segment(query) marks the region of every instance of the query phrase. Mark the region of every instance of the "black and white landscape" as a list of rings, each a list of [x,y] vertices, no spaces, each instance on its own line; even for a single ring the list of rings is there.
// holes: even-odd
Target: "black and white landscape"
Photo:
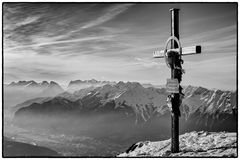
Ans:
[[[135,142],[147,140],[151,141],[164,140],[170,138],[170,115],[171,113],[166,104],[166,98],[167,94],[165,88],[145,87],[137,82],[105,82],[93,80],[83,81],[79,80],[70,82],[67,89],[63,90],[56,82],[44,82],[38,83],[34,81],[21,81],[9,84],[4,86],[5,98],[10,97],[14,99],[22,98],[23,102],[14,105],[6,100],[4,107],[5,114],[4,134],[9,138],[23,142],[48,147],[56,151],[63,156],[114,156],[124,151]],[[237,132],[237,116],[236,91],[231,91],[211,90],[203,87],[185,86],[184,88],[185,98],[181,107],[180,130],[181,134],[188,132],[197,131],[220,132],[220,131],[233,132]],[[87,86],[79,90],[72,91],[72,85],[81,86]],[[22,95],[26,95],[31,92],[31,98],[23,98]],[[43,87],[43,83],[49,84]]]
[[[21,3],[3,3],[3,108],[3,157],[9,157],[237,157],[238,105],[237,76],[237,3]],[[180,41],[183,47],[197,45],[202,47],[201,54],[183,56],[184,63],[181,65],[186,72],[182,77],[181,84],[184,96],[180,108],[179,127],[180,153],[171,153],[171,110],[167,104],[166,78],[170,78],[170,70],[166,65],[163,59],[154,59],[152,53],[156,50],[162,50],[170,34],[170,8],[179,8],[180,19],[179,24]]]

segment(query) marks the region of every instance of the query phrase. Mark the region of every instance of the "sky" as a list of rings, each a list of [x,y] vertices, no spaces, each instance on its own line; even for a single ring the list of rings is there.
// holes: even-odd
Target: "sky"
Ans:
[[[236,90],[237,21],[237,3],[3,3],[3,47],[4,69],[4,83],[9,83],[13,81],[26,80],[34,80],[38,82],[45,80],[53,80],[61,84],[67,85],[69,81],[79,79],[83,80],[92,79],[114,81],[137,81],[143,83],[149,83],[157,85],[162,85],[166,84],[166,79],[170,77],[170,70],[166,65],[164,59],[155,59],[151,56],[154,51],[164,49],[166,41],[170,35],[170,22],[171,22],[169,9],[174,8],[180,8],[180,21],[179,25],[180,39],[182,47],[197,45],[201,45],[202,49],[202,53],[197,55],[185,56],[183,58],[184,62],[183,67],[187,73],[183,75],[183,80],[180,84],[199,86],[229,90]]]

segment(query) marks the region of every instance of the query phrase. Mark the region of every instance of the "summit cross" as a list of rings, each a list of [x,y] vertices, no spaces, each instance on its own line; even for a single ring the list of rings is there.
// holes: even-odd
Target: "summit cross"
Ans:
[[[179,39],[179,9],[173,8],[174,9],[170,9],[171,17],[171,35],[168,39],[165,46],[165,49],[160,51],[156,51],[153,53],[153,57],[156,58],[164,58],[167,65],[171,70],[171,78],[167,79],[167,83],[166,88],[167,92],[170,93],[167,98],[167,103],[172,113],[171,116],[171,152],[174,153],[178,153],[179,151],[179,117],[181,116],[179,107],[181,106],[182,100],[184,98],[184,94],[182,93],[182,89],[183,89],[180,84],[182,80],[182,74],[186,72],[182,69],[183,59],[182,61],[182,56],[200,54],[201,52],[201,46],[198,45],[182,48]],[[171,43],[171,48],[167,50],[168,44],[170,41]]]

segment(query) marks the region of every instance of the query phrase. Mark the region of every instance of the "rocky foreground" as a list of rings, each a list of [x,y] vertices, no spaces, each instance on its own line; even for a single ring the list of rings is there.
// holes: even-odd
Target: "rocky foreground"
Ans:
[[[134,144],[125,152],[118,155],[117,157],[237,157],[237,142],[236,133],[216,132],[205,132],[203,131],[198,132],[194,132],[186,133],[180,136],[180,153],[170,153],[171,145],[171,139],[166,140],[162,141],[150,142],[151,141],[139,142]]]

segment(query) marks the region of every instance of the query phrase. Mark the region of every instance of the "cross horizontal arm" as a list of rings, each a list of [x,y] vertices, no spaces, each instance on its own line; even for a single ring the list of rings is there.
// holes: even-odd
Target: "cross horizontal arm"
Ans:
[[[197,45],[198,46],[194,46],[186,47],[182,48],[182,55],[186,55],[199,54],[201,53],[201,46]],[[156,58],[164,58],[164,50],[160,50],[162,51],[156,51],[153,53],[153,57]],[[170,49],[174,51],[178,51],[178,49]]]

